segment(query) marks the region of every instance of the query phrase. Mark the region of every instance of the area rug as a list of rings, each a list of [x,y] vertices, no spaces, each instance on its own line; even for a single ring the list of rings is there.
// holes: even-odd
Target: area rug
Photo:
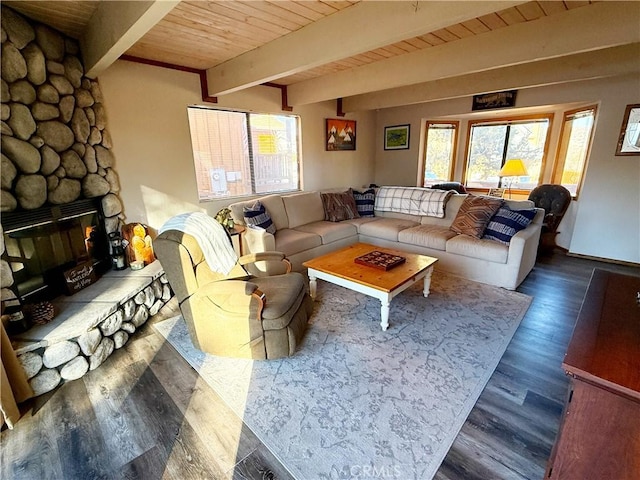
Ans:
[[[424,299],[421,285],[417,284],[394,299],[391,304],[389,330],[380,329],[380,303],[375,299],[320,281],[313,315],[303,342],[293,357],[272,361],[256,361],[216,357],[202,353],[192,346],[183,319],[179,316],[157,323],[155,327],[199,373],[297,479],[314,480],[358,478],[428,479],[433,477],[504,352],[531,302],[532,297],[437,272],[433,278],[430,297]]]

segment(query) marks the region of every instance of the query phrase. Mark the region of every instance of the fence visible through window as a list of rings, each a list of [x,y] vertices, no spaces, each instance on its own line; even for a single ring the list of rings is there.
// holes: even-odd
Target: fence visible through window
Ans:
[[[290,115],[260,114],[189,107],[188,112],[199,200],[205,200],[295,190],[299,189],[299,166],[300,162],[299,147],[299,117]]]

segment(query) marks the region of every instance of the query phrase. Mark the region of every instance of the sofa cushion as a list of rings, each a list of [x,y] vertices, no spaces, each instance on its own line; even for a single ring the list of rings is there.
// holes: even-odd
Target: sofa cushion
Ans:
[[[360,233],[360,226],[366,223],[373,222],[371,221],[375,221],[379,218],[375,217],[362,217],[358,218],[357,218],[344,221],[344,223],[352,225],[356,228],[358,233]]]
[[[319,235],[292,229],[277,230],[275,237],[275,250],[284,253],[286,257],[293,255],[302,251],[317,247],[322,244],[321,238]]]
[[[351,189],[347,190],[349,191],[343,192],[321,193],[321,198],[325,215],[323,219],[332,222],[338,222],[349,219],[358,218],[359,214],[357,208]]]
[[[423,224],[400,231],[398,235],[398,241],[409,244],[424,247],[440,250],[444,251],[448,240],[458,234],[451,231],[448,227],[433,225]]]
[[[405,229],[417,226],[418,222],[395,218],[381,217],[373,221],[362,224],[359,229],[361,234],[387,240],[398,241],[398,233]]]
[[[463,202],[457,214],[450,227],[450,229],[456,233],[468,235],[477,238],[481,238],[488,223],[491,218],[503,204],[503,200],[494,198],[482,196],[468,196]]]
[[[513,210],[506,206],[502,206],[496,213],[489,222],[482,238],[496,241],[508,245],[512,237],[518,232],[526,228],[531,222],[537,213],[537,209]]]
[[[305,224],[324,220],[324,210],[320,192],[305,192],[305,193],[283,196],[282,198],[288,218],[288,224],[289,228],[294,228]]]
[[[249,227],[256,228],[254,227],[261,228],[272,234],[276,233],[276,228],[269,214],[262,203],[257,199],[253,205],[243,207],[243,212],[245,224]]]
[[[321,221],[308,224],[297,227],[296,230],[315,234],[320,236],[322,244],[328,244],[345,238],[354,237],[357,235],[357,230],[355,226],[349,223],[343,222],[336,223],[336,222]]]
[[[294,272],[288,274],[265,277],[258,277],[251,280],[265,295],[266,301],[262,314],[263,319],[262,326],[265,330],[275,330],[284,328],[291,322],[293,315],[297,312],[306,292],[306,281],[302,274]]]
[[[261,202],[269,213],[277,230],[289,228],[288,218],[283,201],[282,196],[275,194],[277,195],[270,195],[260,198]]]
[[[353,194],[356,205],[358,212],[361,217],[374,217],[375,193],[375,189],[368,189],[367,191],[361,192],[353,190]]]
[[[466,235],[457,235],[446,242],[446,252],[498,263],[506,263],[508,258],[508,253],[509,247],[491,240],[479,239]]]

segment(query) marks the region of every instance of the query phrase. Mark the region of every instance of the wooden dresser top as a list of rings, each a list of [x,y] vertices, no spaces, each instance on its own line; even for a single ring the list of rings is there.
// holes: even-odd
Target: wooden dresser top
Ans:
[[[563,364],[564,371],[576,377],[640,401],[640,306],[637,302],[637,292],[640,292],[640,277],[623,275],[595,268],[585,296]]]

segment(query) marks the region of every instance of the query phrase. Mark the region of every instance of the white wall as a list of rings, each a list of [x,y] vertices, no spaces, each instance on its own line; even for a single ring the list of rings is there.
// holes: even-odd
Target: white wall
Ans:
[[[573,202],[567,215],[560,227],[559,244],[573,253],[613,260],[640,263],[640,156],[615,156],[616,145],[626,104],[640,103],[640,78],[637,74],[619,77],[525,89],[518,92],[517,107],[533,107],[538,111],[551,111],[555,113],[550,142],[549,160],[555,159],[562,109],[549,106],[566,104],[598,104],[596,128],[584,183],[578,200]],[[461,180],[461,167],[464,160],[466,141],[466,123],[470,117],[479,116],[470,111],[471,97],[380,110],[377,114],[376,133],[375,184],[416,185],[421,138],[420,134],[423,121],[446,118],[462,119],[455,180]],[[383,134],[385,126],[411,123],[411,141],[409,150],[387,151],[383,150]],[[503,117],[509,110],[490,114]]]
[[[127,222],[141,222],[157,229],[171,216],[187,211],[202,210],[212,215],[235,200],[231,199],[209,202],[199,202],[198,198],[187,114],[187,105],[202,104],[199,77],[195,74],[124,61],[118,61],[101,74],[99,79],[105,102],[116,161],[115,168],[120,178],[121,192]],[[336,118],[336,102],[325,102],[297,108],[291,113],[301,116],[302,158],[303,163],[302,184],[304,190],[313,190],[365,185],[373,181],[375,115],[372,111],[352,114],[345,118],[357,120],[357,150],[348,152],[326,152],[324,146],[325,118]],[[220,97],[217,106],[266,113],[282,113],[280,89],[259,86],[237,94]]]

